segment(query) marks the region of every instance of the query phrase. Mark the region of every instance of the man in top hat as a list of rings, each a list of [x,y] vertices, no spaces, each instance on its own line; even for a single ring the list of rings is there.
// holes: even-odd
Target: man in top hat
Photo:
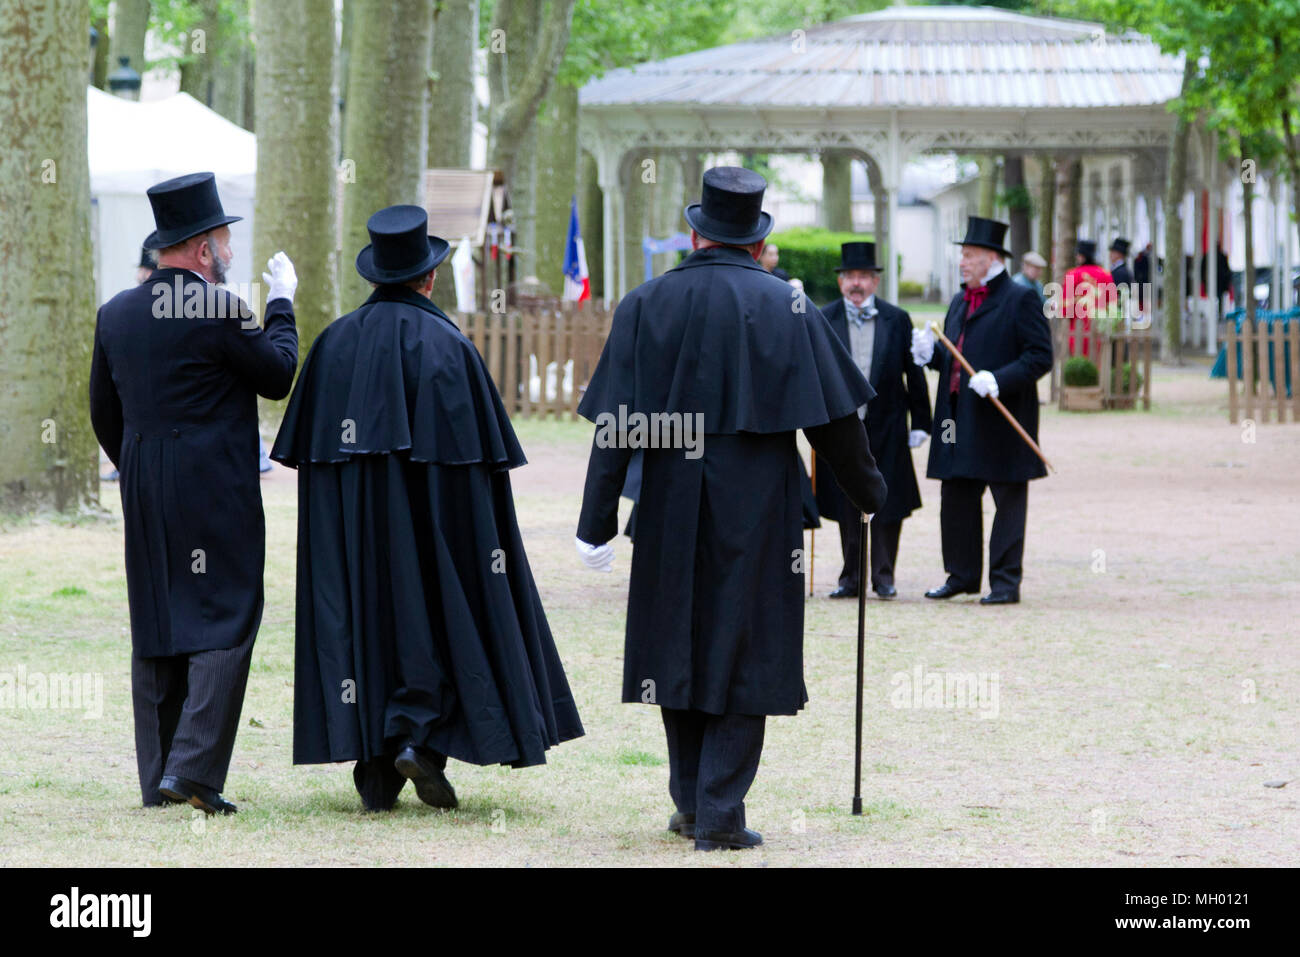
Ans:
[[[668,828],[695,841],[696,850],[744,849],[762,842],[758,833],[746,827],[744,800],[760,761],[766,715],[794,715],[807,701],[802,668],[803,570],[799,461],[794,432],[803,428],[820,459],[830,463],[854,507],[870,514],[883,504],[886,487],[872,457],[858,409],[874,396],[871,386],[805,294],[769,274],[757,263],[773,218],[761,209],[766,180],[750,170],[723,166],[704,173],[701,201],[685,208],[694,250],[676,268],[633,289],[618,305],[608,339],[578,411],[596,424],[577,533],[579,555],[591,569],[610,570],[618,502],[630,458],[643,449],[637,537],[631,563],[623,677],[623,701],[659,705],[667,738],[670,794],[677,808]],[[646,422],[678,423],[666,441],[645,442]]]
[[[356,270],[376,288],[363,305],[332,323],[314,340],[287,408],[271,457],[298,470],[299,495],[293,762],[300,765],[354,760],[353,781],[367,810],[390,810],[408,778],[422,801],[436,808],[456,807],[457,797],[444,772],[448,757],[478,765],[539,766],[548,748],[584,733],[539,597],[517,525],[508,471],[526,462],[487,368],[472,344],[430,299],[437,267],[450,252],[447,241],[428,235],[426,212],[418,206],[400,205],[377,211],[366,224],[372,242],[357,254]]]
[[[930,329],[913,333],[913,361],[938,370],[939,380],[927,476],[941,481],[940,525],[946,583],[926,593],[928,599],[946,599],[958,594],[979,592],[983,573],[982,495],[986,487],[992,492],[995,510],[989,546],[989,593],[980,604],[1006,604],[1019,602],[1025,528],[1028,480],[1046,475],[1043,464],[986,397],[997,396],[1036,442],[1039,410],[1036,381],[1052,369],[1052,336],[1035,292],[1011,281],[1004,267],[1006,223],[970,216],[966,235],[961,241],[960,270],[964,288],[949,304],[943,332],[978,372],[969,377],[945,346],[936,349],[936,339]]]
[[[1134,282],[1134,277],[1126,261],[1130,247],[1130,242],[1126,239],[1117,237],[1109,248],[1109,272],[1114,283],[1125,286]]]
[[[147,191],[157,227],[144,244],[158,253],[158,266],[145,282],[110,299],[98,312],[90,384],[90,414],[98,440],[119,471],[125,535],[125,557],[133,648],[132,686],[138,771],[145,806],[181,800],[210,813],[236,811],[222,795],[240,716],[252,648],[263,610],[264,520],[255,455],[258,440],[257,395],[280,399],[289,392],[297,362],[297,336],[292,305],[297,280],[292,264],[281,251],[269,263],[266,321],[260,328],[247,305],[219,285],[232,259],[228,225],[240,218],[224,214],[212,173],[196,173],[161,182]]]
[[[1114,288],[1111,274],[1096,263],[1097,243],[1091,240],[1079,240],[1076,249],[1076,265],[1066,272],[1063,283],[1061,314],[1067,318],[1069,331],[1068,352],[1071,357],[1079,353],[1088,358],[1090,350],[1089,341],[1093,317],[1104,309]],[[1079,340],[1076,344],[1076,332]]]
[[[877,394],[867,407],[858,410],[866,425],[871,450],[889,489],[886,501],[870,521],[870,585],[880,599],[895,598],[894,574],[903,519],[922,504],[910,451],[928,438],[932,423],[925,373],[910,360],[912,324],[908,313],[876,296],[880,275],[873,242],[848,242],[841,245],[841,263],[836,269],[841,296],[821,311]],[[857,598],[861,544],[861,516],[841,492],[830,467],[818,470],[817,504],[821,514],[839,523],[843,566],[833,598]]]
[[[1021,257],[1021,270],[1013,277],[1013,281],[1023,286],[1034,289],[1041,301],[1044,295],[1044,289],[1041,277],[1047,265],[1046,259],[1031,249]]]

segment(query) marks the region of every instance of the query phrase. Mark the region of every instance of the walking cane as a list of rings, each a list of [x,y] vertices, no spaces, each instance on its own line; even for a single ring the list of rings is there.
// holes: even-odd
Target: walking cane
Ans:
[[[816,527],[810,529],[811,535],[809,558],[809,597],[813,597],[814,591],[815,547]],[[810,448],[810,482],[814,498],[816,494],[816,451]]]
[[[856,698],[856,731],[855,735],[854,792],[852,803],[852,814],[859,817],[862,813],[861,781],[864,666],[865,620],[866,586],[867,580],[869,517],[866,513],[860,513],[861,529],[858,581],[858,620],[857,643]]]
[[[1035,453],[1049,470],[1055,472],[1054,468],[1046,458],[1037,444],[1014,417],[997,396],[990,394],[986,396],[1002,414],[1013,428]],[[929,327],[940,341],[944,344],[969,375],[973,377],[977,373],[957,348],[944,334],[935,323],[930,322]]]

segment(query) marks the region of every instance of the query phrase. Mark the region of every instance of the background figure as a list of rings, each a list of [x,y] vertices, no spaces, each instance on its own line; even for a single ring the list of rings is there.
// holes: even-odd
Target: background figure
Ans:
[[[889,489],[887,499],[871,520],[869,551],[871,588],[881,598],[895,598],[894,576],[902,521],[922,503],[910,451],[924,442],[932,426],[928,392],[923,371],[910,360],[912,322],[908,313],[876,296],[880,275],[873,242],[850,242],[841,245],[841,264],[836,270],[843,297],[824,307],[823,314],[877,394],[858,414],[864,419],[872,453]],[[817,499],[821,512],[839,523],[843,565],[837,586],[830,598],[857,597],[861,546],[861,517],[837,485],[832,468],[819,462]]]
[[[788,272],[779,267],[779,247],[773,243],[764,246],[763,251],[760,255],[759,262],[763,268],[777,277],[788,282],[791,278]]]
[[[941,481],[940,523],[946,583],[926,593],[926,598],[941,599],[979,591],[983,573],[982,495],[987,486],[992,493],[996,510],[989,545],[989,593],[980,604],[1008,604],[1020,601],[1028,480],[1046,475],[1045,466],[986,397],[997,397],[1036,442],[1039,408],[1036,381],[1053,368],[1051,334],[1036,294],[1009,280],[1001,257],[1011,255],[1004,245],[1007,223],[969,216],[967,235],[961,241],[961,273],[965,288],[951,300],[943,332],[978,372],[969,377],[946,347],[936,348],[934,334],[927,329],[913,334],[913,361],[939,370],[939,382],[927,476]]]
[[[132,681],[138,773],[145,806],[183,800],[210,813],[236,811],[222,795],[238,726],[252,648],[262,615],[265,530],[261,493],[251,451],[258,437],[257,395],[280,399],[288,394],[297,365],[297,339],[292,302],[297,280],[292,265],[282,252],[271,261],[265,326],[260,328],[246,303],[219,287],[231,259],[228,224],[239,218],[224,215],[212,173],[197,173],[163,182],[147,190],[158,228],[144,244],[159,251],[159,266],[145,283],[119,294],[99,308],[90,381],[90,411],[95,433],[120,474],[133,653]]]
[[[759,767],[766,715],[795,714],[807,701],[802,658],[804,594],[799,466],[794,430],[803,428],[820,459],[831,462],[854,504],[870,513],[882,504],[885,491],[857,411],[874,393],[815,307],[756,263],[773,220],[760,209],[766,181],[753,171],[727,166],[705,172],[701,202],[686,208],[694,251],[675,268],[635,289],[619,303],[603,352],[578,411],[596,424],[577,532],[577,550],[588,567],[609,570],[616,533],[618,500],[633,453],[628,434],[610,435],[610,417],[677,413],[697,424],[701,445],[644,449],[636,545],[632,554],[623,675],[623,700],[660,706],[667,740],[670,794],[677,809],[668,829],[695,840],[696,850],[741,849],[761,844],[761,836],[746,826],[744,799]]]
[[[1066,272],[1063,282],[1061,315],[1067,317],[1069,333],[1068,342],[1068,353],[1072,356],[1079,354],[1088,357],[1090,352],[1089,337],[1093,318],[1097,315],[1106,289],[1111,286],[1112,278],[1109,272],[1096,263],[1096,241],[1079,240],[1076,249],[1076,266]],[[1080,340],[1076,345],[1076,331]]]
[[[1047,265],[1046,261],[1040,254],[1031,250],[1023,255],[1021,259],[1021,269],[1012,279],[1019,284],[1031,288],[1038,294],[1040,301],[1044,299],[1044,288],[1041,279],[1042,274]]]

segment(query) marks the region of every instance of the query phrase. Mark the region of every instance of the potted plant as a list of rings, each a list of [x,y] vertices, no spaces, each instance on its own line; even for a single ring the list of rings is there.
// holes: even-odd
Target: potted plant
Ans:
[[[1099,374],[1097,366],[1088,358],[1076,355],[1065,362],[1062,370],[1061,409],[1071,411],[1098,411],[1104,408],[1102,390],[1099,384]]]
[[[1134,366],[1133,362],[1126,362],[1120,367],[1112,368],[1111,373],[1112,385],[1110,403],[1113,408],[1133,408],[1144,383],[1142,375]]]

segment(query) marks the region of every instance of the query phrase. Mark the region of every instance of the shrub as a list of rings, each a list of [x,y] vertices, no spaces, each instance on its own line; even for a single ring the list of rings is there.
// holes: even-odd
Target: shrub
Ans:
[[[921,282],[900,279],[899,284],[899,299],[921,299],[924,295],[924,286]]]
[[[1065,386],[1074,387],[1093,387],[1099,384],[1099,374],[1097,366],[1088,358],[1081,356],[1075,356],[1066,361],[1062,369],[1063,382]]]
[[[818,227],[798,227],[768,235],[767,241],[780,247],[779,266],[792,276],[802,280],[806,294],[818,305],[828,303],[840,296],[835,270],[841,262],[840,247],[842,243],[853,241],[873,241],[873,236],[846,232],[832,232]]]
[[[1143,385],[1143,377],[1133,366],[1132,362],[1125,362],[1120,370],[1112,370],[1112,376],[1119,379],[1118,387],[1111,391],[1122,394],[1135,394],[1141,390]],[[1134,383],[1130,389],[1130,380]]]

